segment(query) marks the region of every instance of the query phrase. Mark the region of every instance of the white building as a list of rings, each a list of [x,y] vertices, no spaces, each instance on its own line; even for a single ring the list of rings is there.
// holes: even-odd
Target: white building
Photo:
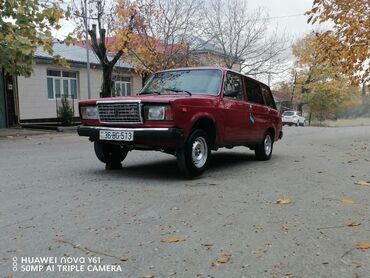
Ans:
[[[57,43],[53,47],[56,55],[59,55],[68,61],[70,68],[64,68],[53,63],[53,58],[42,49],[38,49],[35,54],[36,63],[33,67],[33,74],[29,77],[18,76],[19,118],[21,122],[34,122],[40,120],[55,120],[57,117],[57,108],[61,102],[61,97],[67,96],[71,103],[73,103],[75,116],[78,116],[78,100],[88,98],[86,60],[86,49],[81,47],[72,45],[68,46],[61,43]],[[113,75],[115,95],[135,95],[142,89],[142,77],[135,72],[133,65],[120,61],[116,65]],[[91,98],[98,98],[101,92],[102,78],[102,70],[99,62],[92,51],[90,51],[90,62]]]

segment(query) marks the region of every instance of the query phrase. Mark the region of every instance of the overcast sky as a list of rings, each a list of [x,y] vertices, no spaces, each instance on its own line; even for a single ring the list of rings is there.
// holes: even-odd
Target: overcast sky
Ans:
[[[280,18],[271,19],[271,23],[274,25],[278,25],[280,31],[284,30],[290,35],[294,38],[298,38],[303,36],[308,33],[313,29],[311,24],[307,24],[307,16],[303,15],[306,11],[310,9],[312,5],[313,0],[253,0],[249,0],[249,5],[252,10],[260,6],[265,7],[268,12],[270,17],[282,17]]]

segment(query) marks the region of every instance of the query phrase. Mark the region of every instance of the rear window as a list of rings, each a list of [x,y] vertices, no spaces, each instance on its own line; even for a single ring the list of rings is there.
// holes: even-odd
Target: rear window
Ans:
[[[276,106],[274,100],[270,91],[267,87],[263,86],[262,87],[262,93],[264,97],[266,105],[274,109],[276,109]]]
[[[246,86],[248,101],[259,104],[264,104],[263,95],[262,97],[261,89],[258,83],[254,82],[251,80],[247,79],[246,82]]]
[[[291,111],[287,111],[283,113],[283,116],[292,116],[296,113],[292,111]]]

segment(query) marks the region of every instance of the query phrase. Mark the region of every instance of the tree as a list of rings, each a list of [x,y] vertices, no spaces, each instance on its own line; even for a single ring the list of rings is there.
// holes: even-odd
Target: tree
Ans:
[[[81,0],[80,2],[74,4],[74,15],[77,23],[76,32],[80,38],[82,31],[85,26],[84,18],[86,13],[86,17],[93,23],[91,27],[88,31],[91,41],[91,47],[95,54],[99,60],[103,70],[102,97],[110,97],[112,94],[112,73],[114,67],[123,54],[127,54],[127,47],[131,40],[135,24],[137,24],[136,17],[138,9],[135,1],[125,0],[119,0],[116,2],[101,0],[90,0],[86,1],[87,5],[85,7],[85,1]],[[107,47],[108,38],[116,37],[116,50],[114,54],[110,56],[108,45]],[[81,6],[83,11],[82,15],[80,12]]]
[[[0,66],[8,73],[12,75],[22,75],[29,76],[32,72],[32,66],[34,62],[34,55],[38,46],[42,47],[46,51],[51,55],[53,55],[53,40],[51,32],[53,28],[60,29],[59,21],[66,15],[60,6],[61,0],[50,2],[52,1],[16,0],[6,0],[0,2]],[[56,55],[54,57],[57,62],[63,63],[63,59]]]
[[[351,85],[350,79],[339,72],[337,67],[329,62],[320,60],[320,56],[316,50],[318,41],[313,33],[296,42],[293,46],[293,53],[296,58],[296,65],[297,75],[295,93],[295,101],[298,105],[306,104],[309,108],[309,122],[313,116],[320,120],[320,122],[332,116],[337,109],[349,107],[354,104],[359,94],[359,88]]]
[[[317,59],[321,62],[328,61],[339,70],[350,78],[353,83],[365,82],[369,81],[369,61],[370,47],[369,43],[370,39],[370,17],[369,19],[370,4],[369,0],[314,0],[312,9],[305,14],[309,16],[308,22],[315,23],[315,22],[324,23],[328,22],[333,27],[329,30],[317,34],[316,41],[316,52],[319,54]]]
[[[282,60],[287,47],[287,39],[285,35],[279,36],[276,31],[272,35],[268,35],[268,14],[261,8],[254,11],[249,11],[247,4],[247,0],[209,0],[204,7],[204,28],[208,39],[213,42],[222,50],[224,63],[226,67],[231,68],[235,65],[241,64],[241,69],[247,74],[277,73],[281,71]]]
[[[128,46],[130,53],[130,59],[136,64],[138,69],[148,72],[152,72],[177,67],[187,66],[195,64],[194,58],[191,54],[199,47],[200,42],[195,35],[199,29],[196,25],[199,24],[200,16],[200,0],[175,0],[171,1],[165,0],[139,0],[137,5],[139,7],[137,16],[140,23],[135,26],[131,42]],[[127,20],[124,16],[120,20]]]

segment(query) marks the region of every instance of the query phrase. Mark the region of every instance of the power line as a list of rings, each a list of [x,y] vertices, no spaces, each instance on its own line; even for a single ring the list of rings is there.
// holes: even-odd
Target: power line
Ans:
[[[305,16],[304,14],[294,14],[290,15],[286,15],[280,16],[269,17],[257,19],[260,20],[268,20],[275,19],[288,18],[292,17]]]

